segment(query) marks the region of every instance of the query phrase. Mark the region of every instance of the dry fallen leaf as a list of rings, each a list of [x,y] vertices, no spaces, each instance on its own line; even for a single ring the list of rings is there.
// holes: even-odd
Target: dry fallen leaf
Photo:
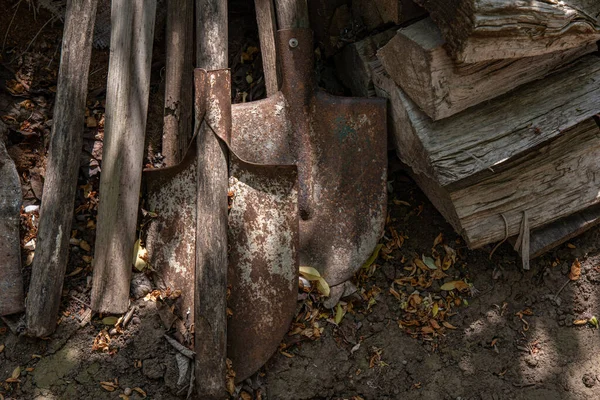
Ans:
[[[84,251],[89,252],[91,251],[91,247],[86,241],[82,240],[81,240],[79,244],[79,247],[84,250]]]
[[[84,268],[78,267],[76,269],[67,275],[65,276],[69,277],[74,276],[80,273],[83,269]]]
[[[571,281],[575,281],[579,279],[581,275],[581,265],[578,259],[577,260],[576,258],[571,267],[570,273],[569,274],[569,278]]]
[[[588,320],[586,319],[580,319],[573,321],[573,324],[578,326],[587,324],[588,322]]]
[[[569,243],[568,242],[567,247],[571,249],[575,249],[577,247],[571,243]]]
[[[21,374],[21,370],[20,365],[13,370],[13,371],[11,375],[11,378],[15,379],[19,378],[20,374]]]
[[[442,243],[443,239],[443,235],[441,232],[436,238],[434,242],[433,247],[435,247],[440,244]]]
[[[5,347],[5,345],[4,344],[0,344],[0,353],[2,353]]]
[[[450,329],[457,329],[457,328],[448,322],[446,321],[444,321],[443,323],[442,321],[442,325],[447,328]]]
[[[135,391],[140,394],[143,398],[147,397],[147,396],[146,392],[139,387],[136,387],[131,390]]]
[[[463,281],[450,281],[452,282],[447,282],[441,286],[441,290],[448,291],[452,291],[450,290],[456,289],[460,291],[464,291],[469,289],[469,285]]]

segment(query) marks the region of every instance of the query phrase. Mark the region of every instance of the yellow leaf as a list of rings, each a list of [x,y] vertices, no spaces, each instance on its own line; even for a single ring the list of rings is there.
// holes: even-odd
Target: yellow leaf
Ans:
[[[118,319],[119,318],[114,316],[110,316],[102,319],[102,323],[105,325],[114,325],[117,323]]]
[[[448,322],[446,321],[444,321],[443,323],[442,321],[442,325],[447,328],[450,329],[457,329],[457,328]]]
[[[450,290],[456,289],[460,291],[464,291],[469,289],[469,285],[463,281],[450,281],[452,282],[448,282],[441,286],[441,290],[448,291],[452,291]]]
[[[140,394],[144,399],[147,395],[146,392],[139,387],[135,387],[134,389],[133,387],[133,390]]]
[[[581,265],[577,258],[576,258],[571,267],[569,278],[570,280],[575,281],[579,279],[581,275]]]
[[[339,324],[342,320],[346,312],[343,307],[341,303],[338,303],[336,307],[335,323],[339,325]]]
[[[573,324],[576,325],[584,325],[588,323],[588,320],[586,319],[581,319],[573,321]]]
[[[432,310],[432,313],[433,317],[436,317],[439,311],[439,307],[438,303],[434,303]]]
[[[379,254],[380,251],[383,246],[382,244],[378,244],[374,250],[372,254],[363,265],[362,268],[365,269],[369,268],[375,261],[378,258]]]
[[[415,258],[413,261],[415,265],[419,268],[424,271],[429,271],[430,269],[425,263],[418,258]]]
[[[568,242],[567,247],[571,249],[575,249],[577,247],[571,243],[569,243]]]
[[[102,388],[106,390],[107,391],[112,392],[116,389],[115,387],[104,384],[101,383]]]
[[[12,379],[18,379],[21,373],[21,369],[19,365],[18,367],[15,368],[12,373],[11,376]]]
[[[0,353],[2,353],[5,347],[5,345],[4,344],[0,344]]]
[[[455,289],[455,285],[456,281],[450,281],[452,282],[448,282],[442,285],[440,289],[444,291],[450,291],[454,289]]]
[[[442,243],[443,239],[443,235],[441,232],[436,238],[434,242],[433,247],[435,247],[440,244]]]
[[[68,277],[74,276],[80,273],[83,269],[84,268],[79,267],[77,268],[72,272],[67,275],[67,277]]]
[[[301,275],[305,278],[310,281],[317,281],[322,278],[319,272],[319,271],[312,267],[306,266],[301,266],[299,271]]]
[[[330,295],[330,288],[328,284],[325,280],[324,278],[320,277],[317,281],[317,288],[319,292],[323,295],[327,297]]]
[[[144,259],[147,255],[146,249],[142,248],[140,238],[134,243],[133,258],[133,264],[136,270],[140,272],[146,268],[147,264]]]

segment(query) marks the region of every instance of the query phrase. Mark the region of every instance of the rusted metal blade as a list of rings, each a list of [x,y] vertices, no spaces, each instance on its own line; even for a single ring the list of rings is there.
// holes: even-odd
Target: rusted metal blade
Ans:
[[[165,169],[145,170],[143,174],[143,180],[145,187],[147,209],[158,214],[148,225],[146,243],[150,265],[156,270],[156,274],[164,287],[169,287],[173,290],[181,290],[182,294],[176,304],[178,313],[190,327],[193,322],[194,281],[196,230],[196,145],[194,140],[180,164]]]
[[[313,75],[313,55],[312,32],[306,28],[278,31],[279,53],[281,58],[283,75],[282,91],[266,100],[233,107],[232,148],[248,161],[263,163],[295,163],[298,167],[299,183],[300,243],[300,264],[317,268],[332,287],[350,278],[369,257],[383,232],[386,214],[387,139],[386,104],[384,99],[347,98],[330,96],[316,88]]]
[[[254,373],[272,356],[288,329],[295,313],[298,283],[298,204],[297,171],[295,166],[262,166],[245,163],[232,154],[230,186],[232,195],[229,222],[230,263],[228,280],[231,287],[229,306],[233,313],[228,324],[228,357],[232,359],[237,381],[242,381]]]
[[[24,310],[24,302],[23,283],[21,273],[21,262],[19,229],[20,221],[20,210],[22,198],[20,182],[17,170],[12,160],[8,154],[1,138],[0,139],[0,294],[0,316],[13,314]]]

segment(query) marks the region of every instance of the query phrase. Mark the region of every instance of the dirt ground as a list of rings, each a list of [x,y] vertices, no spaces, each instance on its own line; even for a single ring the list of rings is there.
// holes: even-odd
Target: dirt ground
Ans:
[[[232,398],[249,399],[600,399],[600,344],[597,318],[600,314],[600,253],[598,247],[600,229],[595,229],[531,262],[531,271],[522,271],[517,255],[506,242],[490,257],[492,246],[471,252],[404,171],[394,153],[390,151],[389,218],[377,258],[364,266],[353,279],[358,291],[328,309],[316,290],[299,290],[297,316],[279,350],[261,371],[235,388]],[[151,273],[136,273],[132,287],[134,314],[126,328],[112,333],[114,322],[88,314],[98,181],[98,166],[101,159],[104,88],[108,51],[95,49],[92,59],[90,89],[71,252],[57,333],[40,341],[23,335],[18,315],[0,323],[0,399],[167,399],[186,398],[188,379],[180,374],[181,355],[164,336],[178,338],[178,328],[170,325],[164,311],[171,299],[156,299]],[[39,205],[58,66],[61,23],[46,24],[50,16],[42,10],[34,16],[29,2],[23,1],[15,14],[16,1],[0,0],[7,12],[0,15],[1,39],[14,16],[0,59],[0,116],[8,128],[5,141],[22,177],[24,206]],[[253,62],[234,66],[234,98],[256,99],[265,95],[260,83],[260,64],[251,48],[257,46],[255,26],[234,23],[231,37],[232,61],[244,54]],[[23,273],[28,282],[32,255],[28,244],[36,235],[37,210],[22,213]],[[153,67],[153,94],[149,137],[160,135],[160,59]],[[149,140],[147,164],[161,164],[155,141]],[[251,6],[231,14],[241,21],[253,21]],[[244,78],[250,74],[258,84],[252,85]]]

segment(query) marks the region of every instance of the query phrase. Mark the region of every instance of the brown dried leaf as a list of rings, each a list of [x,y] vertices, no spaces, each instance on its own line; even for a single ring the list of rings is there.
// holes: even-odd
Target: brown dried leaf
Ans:
[[[445,327],[449,329],[457,329],[457,328],[448,322],[447,321],[443,321],[442,324]]]
[[[440,244],[442,243],[443,239],[443,235],[444,234],[440,233],[439,234],[434,241],[433,247],[435,247]]]
[[[587,324],[589,320],[587,319],[580,319],[573,321],[573,324],[577,326],[583,325]]]
[[[136,387],[131,390],[138,392],[136,393],[140,394],[143,398],[147,397],[147,396],[146,392],[139,387]]]
[[[576,281],[580,278],[581,274],[581,265],[578,259],[575,259],[575,260],[572,265],[571,268],[569,275],[569,279],[572,281]]]
[[[0,344],[0,353],[2,353],[5,348],[5,345],[4,344]]]

